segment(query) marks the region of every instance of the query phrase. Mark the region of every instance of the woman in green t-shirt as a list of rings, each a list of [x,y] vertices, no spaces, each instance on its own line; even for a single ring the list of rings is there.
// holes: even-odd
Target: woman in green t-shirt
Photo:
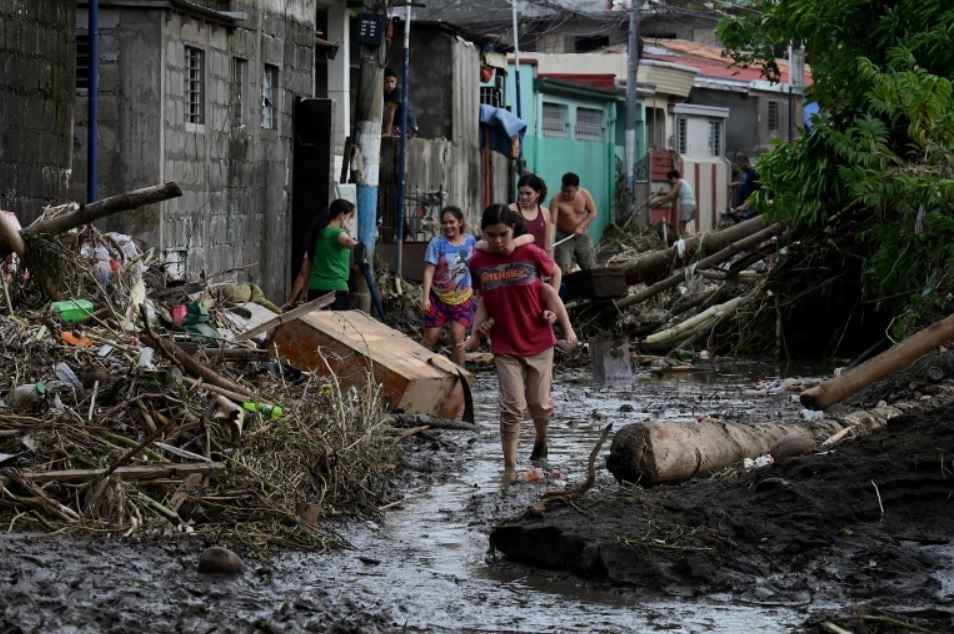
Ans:
[[[310,250],[306,251],[299,274],[293,285],[291,295],[285,306],[290,306],[300,299],[306,288],[309,301],[331,292],[335,292],[335,302],[329,306],[331,310],[350,310],[350,303],[348,291],[348,281],[350,273],[350,252],[358,243],[344,230],[344,225],[353,217],[355,208],[351,202],[343,199],[337,199],[319,215],[310,231],[305,244],[311,246]]]

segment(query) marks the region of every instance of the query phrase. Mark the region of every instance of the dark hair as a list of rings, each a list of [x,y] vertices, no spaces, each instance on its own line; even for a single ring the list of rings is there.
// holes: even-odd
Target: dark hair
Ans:
[[[466,220],[462,211],[459,207],[451,205],[443,208],[440,213],[439,217],[442,221],[444,213],[450,213],[460,222],[461,226],[461,231],[465,230],[467,226]]]
[[[354,204],[347,200],[343,199],[336,199],[326,208],[320,211],[308,232],[305,243],[306,249],[310,254],[315,247],[315,243],[318,237],[334,218],[344,214],[352,212],[355,208]]]
[[[510,209],[508,206],[500,204],[493,204],[484,209],[481,219],[481,228],[484,229],[491,225],[498,224],[504,224],[510,226],[513,230],[514,238],[526,233],[526,224],[521,214]]]
[[[742,155],[738,157],[736,162],[739,163],[743,163],[743,162],[747,163],[751,163],[750,158],[746,155]]]
[[[384,76],[385,78],[392,77],[397,78],[398,76],[396,72],[392,69],[390,67],[386,67],[384,71]]]
[[[541,201],[546,199],[547,193],[547,187],[545,181],[535,174],[526,174],[520,178],[517,184],[518,190],[524,187],[528,187],[537,192]]]
[[[580,183],[580,180],[578,175],[572,172],[568,172],[563,175],[562,180],[562,187],[578,187]]]
[[[681,175],[679,171],[674,169],[671,170],[666,173],[666,178],[673,178],[680,179]]]

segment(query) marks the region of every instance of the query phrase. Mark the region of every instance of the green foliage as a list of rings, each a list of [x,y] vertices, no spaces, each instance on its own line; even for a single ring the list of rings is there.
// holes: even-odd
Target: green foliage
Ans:
[[[870,218],[870,228],[862,234],[871,250],[866,254],[865,288],[871,298],[908,317],[902,324],[913,325],[916,319],[948,301],[954,267],[954,95],[951,82],[954,73],[954,4],[948,0],[900,0],[892,2],[869,0],[759,0],[752,4],[760,10],[724,20],[717,32],[737,63],[762,64],[768,77],[778,76],[772,55],[773,45],[802,40],[811,56],[813,82],[809,98],[819,103],[822,115],[815,117],[813,130],[790,143],[779,143],[758,162],[761,179],[773,201],[761,201],[774,217],[799,228],[814,228],[835,222],[837,213]]]

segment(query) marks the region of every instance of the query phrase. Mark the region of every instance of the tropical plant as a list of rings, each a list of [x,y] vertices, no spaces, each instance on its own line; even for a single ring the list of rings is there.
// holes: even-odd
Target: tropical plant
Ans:
[[[773,216],[802,231],[837,225],[842,218],[863,219],[862,240],[852,243],[865,245],[863,279],[867,299],[894,312],[897,335],[916,325],[919,318],[936,309],[950,310],[954,285],[954,108],[954,3],[944,0],[754,0],[753,9],[723,20],[717,33],[738,64],[761,64],[770,78],[779,76],[773,53],[775,46],[799,40],[809,51],[813,81],[807,97],[819,103],[820,113],[814,116],[810,131],[790,143],[779,143],[758,162],[763,196],[762,206]]]

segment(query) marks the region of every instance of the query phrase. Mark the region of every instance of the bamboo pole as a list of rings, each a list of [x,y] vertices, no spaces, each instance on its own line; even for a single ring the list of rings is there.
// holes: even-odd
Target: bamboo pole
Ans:
[[[695,236],[684,241],[685,251],[681,261],[688,261],[696,256],[697,251],[716,252],[743,238],[768,227],[761,215],[722,230]],[[623,267],[628,285],[651,282],[667,274],[673,261],[679,259],[677,249],[670,247],[637,257]]]
[[[954,313],[936,322],[880,354],[844,373],[803,392],[800,397],[801,402],[805,407],[815,410],[824,410],[857,392],[866,386],[886,376],[904,368],[920,357],[954,337]]]
[[[727,260],[740,252],[758,245],[762,242],[772,237],[778,230],[778,224],[773,224],[753,234],[747,236],[726,246],[717,252],[701,260],[695,264],[695,272],[710,268]],[[685,279],[685,268],[677,270],[674,274],[638,293],[614,302],[617,309],[622,309],[650,298],[665,290],[676,286]]]

